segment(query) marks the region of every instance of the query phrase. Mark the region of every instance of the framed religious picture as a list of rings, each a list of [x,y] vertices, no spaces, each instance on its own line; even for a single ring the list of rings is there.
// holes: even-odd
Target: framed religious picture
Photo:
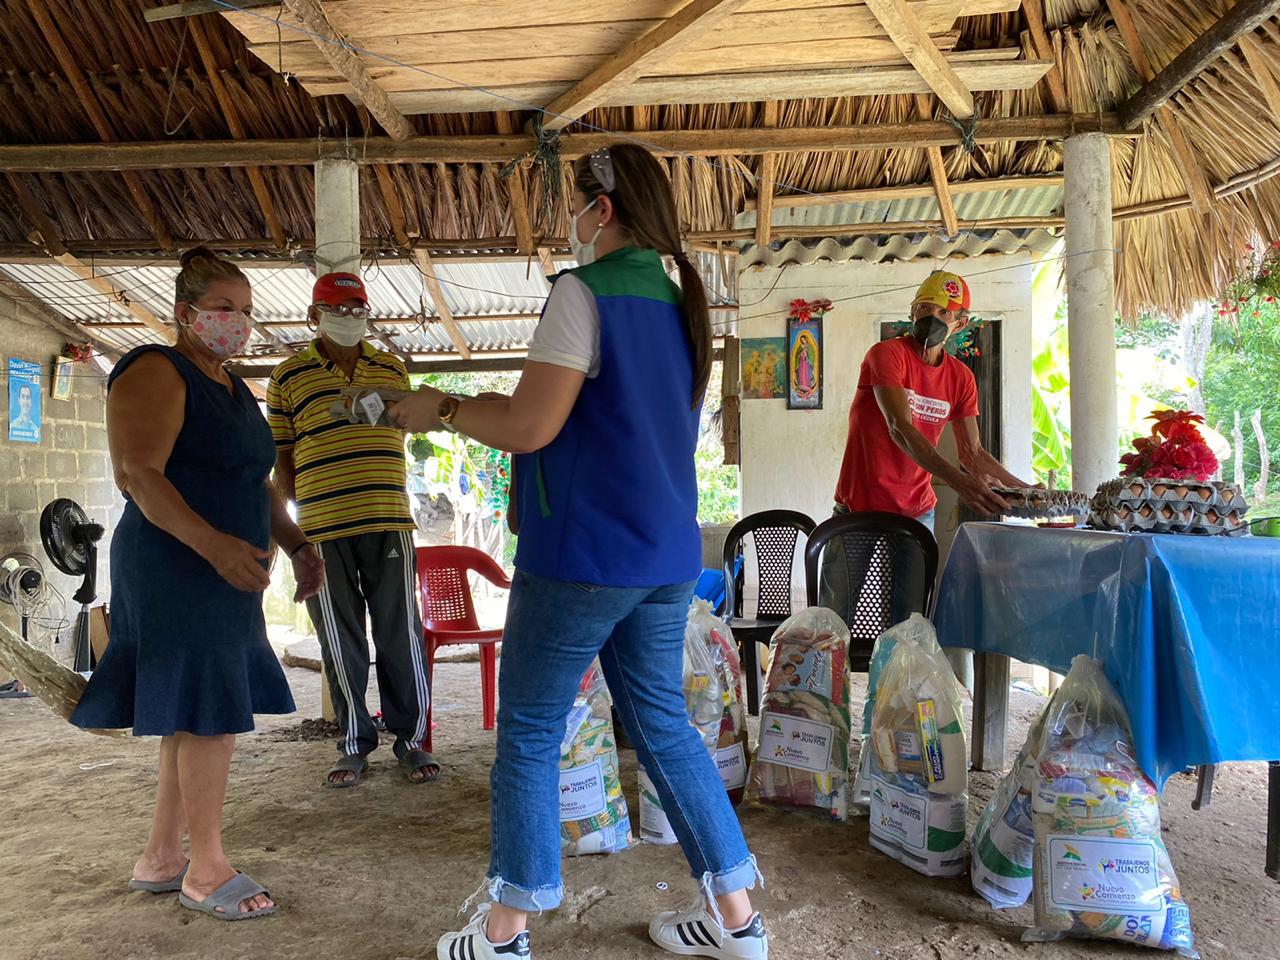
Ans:
[[[743,399],[782,399],[787,393],[786,366],[787,343],[784,337],[748,338],[740,341],[742,386],[741,393]]]
[[[832,306],[829,300],[794,300],[791,306],[787,329],[787,389],[788,409],[821,409],[823,393],[823,352],[822,319]]]
[[[75,361],[69,357],[61,356],[55,358],[53,372],[51,388],[51,394],[54,399],[66,401],[70,398],[72,390],[72,379]]]

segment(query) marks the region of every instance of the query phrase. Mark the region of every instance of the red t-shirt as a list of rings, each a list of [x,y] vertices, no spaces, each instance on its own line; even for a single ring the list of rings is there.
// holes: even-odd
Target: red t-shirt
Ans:
[[[935,447],[947,422],[978,416],[976,380],[967,366],[944,352],[942,364],[934,368],[921,360],[911,339],[905,336],[876,344],[868,351],[862,363],[857,390],[849,415],[849,432],[835,499],[852,512],[885,511],[915,518],[927,512],[937,504],[928,473],[894,443],[873,392],[874,387],[905,387],[914,425]]]

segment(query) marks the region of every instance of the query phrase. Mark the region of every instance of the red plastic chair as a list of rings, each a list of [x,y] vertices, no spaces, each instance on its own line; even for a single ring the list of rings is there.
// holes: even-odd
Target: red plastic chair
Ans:
[[[454,644],[478,644],[480,650],[484,730],[496,728],[496,643],[502,639],[502,629],[481,630],[478,624],[467,576],[472,570],[499,587],[509,589],[512,583],[496,562],[483,551],[468,546],[438,546],[416,548],[416,561],[423,620],[428,679],[432,689],[431,705],[428,712],[428,731],[426,749],[431,750],[432,708],[435,700],[433,678],[435,652],[439,647]]]

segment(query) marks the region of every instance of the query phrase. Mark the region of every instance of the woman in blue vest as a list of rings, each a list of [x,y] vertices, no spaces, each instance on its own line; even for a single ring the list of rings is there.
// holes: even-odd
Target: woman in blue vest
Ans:
[[[694,458],[701,406],[712,360],[707,300],[699,275],[682,250],[671,186],[660,164],[642,148],[622,143],[576,163],[570,241],[580,266],[555,279],[519,383],[511,398],[460,400],[427,388],[391,408],[391,415],[409,430],[451,429],[518,456],[515,493],[520,535],[503,645],[496,758],[492,772],[492,851],[484,903],[466,927],[439,940],[439,958],[530,957],[527,914],[557,907],[562,899],[558,763],[567,717],[583,674],[598,655],[619,716],[658,792],[702,893],[691,909],[654,917],[649,934],[659,946],[686,956],[767,959],[767,936],[746,892],[760,877],[714,764],[687,716],[681,688],[684,624],[701,557]],[[662,256],[672,257],[679,269],[679,287],[666,275]]]

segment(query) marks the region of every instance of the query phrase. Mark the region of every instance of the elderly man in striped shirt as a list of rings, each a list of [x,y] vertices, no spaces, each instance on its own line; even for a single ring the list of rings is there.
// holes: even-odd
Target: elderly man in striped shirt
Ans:
[[[378,731],[365,703],[370,660],[365,611],[371,620],[383,719],[395,738],[394,753],[411,784],[436,780],[441,766],[423,749],[427,736],[429,693],[415,578],[414,524],[408,503],[403,431],[393,427],[335,421],[329,405],[348,387],[410,389],[403,361],[366,343],[368,296],[362,281],[352,273],[330,273],[316,280],[309,316],[320,334],[305,350],[281,363],[272,373],[267,398],[269,420],[277,446],[277,482],[283,494],[296,504],[298,525],[321,551],[326,563],[326,585],[306,604],[319,638],[340,734],[338,759],[325,780],[332,787],[355,787],[367,769],[367,755],[378,746]]]

